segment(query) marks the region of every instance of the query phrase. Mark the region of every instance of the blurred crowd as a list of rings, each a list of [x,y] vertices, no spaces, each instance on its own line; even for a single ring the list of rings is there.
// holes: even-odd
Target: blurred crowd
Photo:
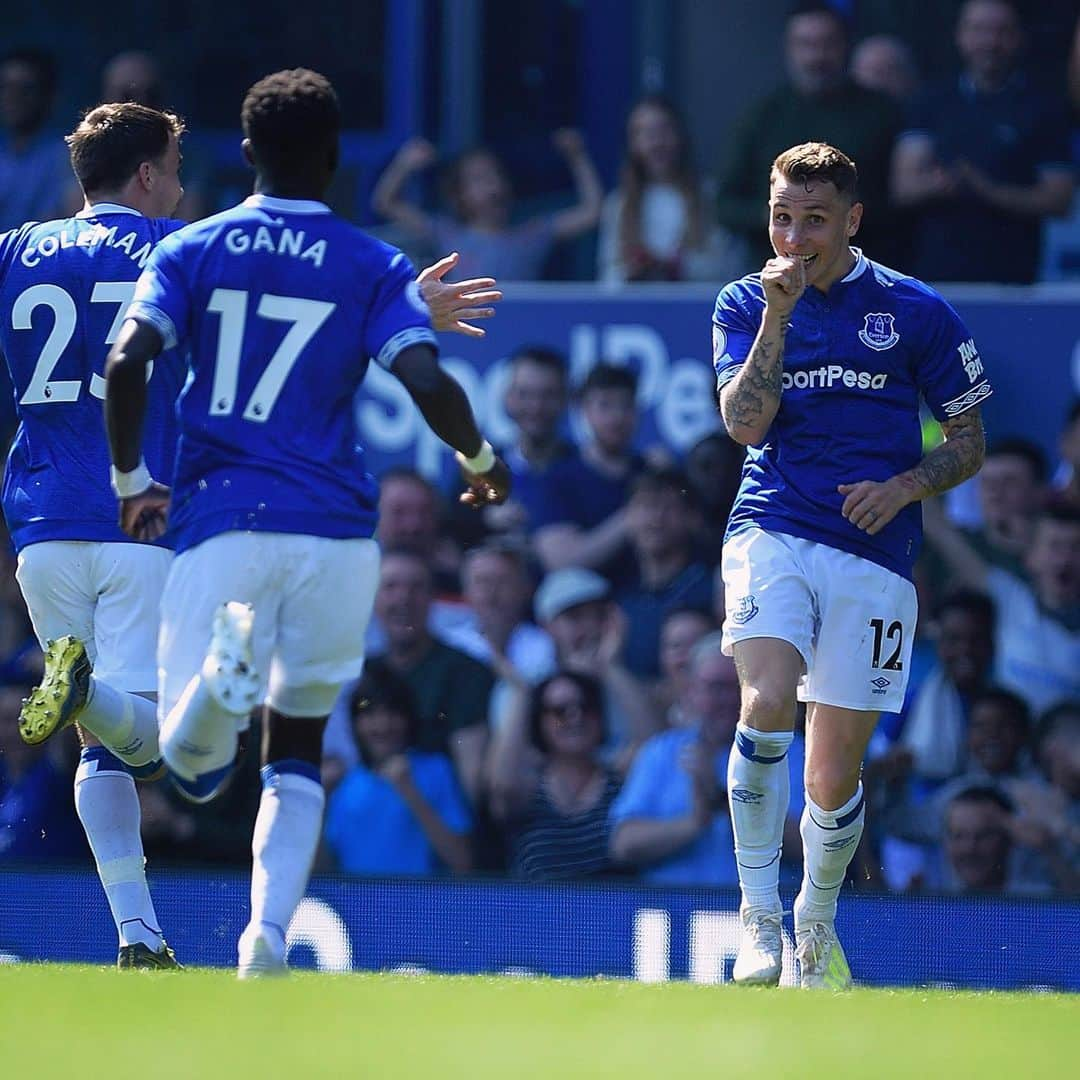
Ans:
[[[719,647],[724,605],[718,566],[724,524],[739,482],[743,450],[720,433],[706,436],[682,458],[639,443],[637,379],[629,369],[600,362],[572,386],[565,357],[545,343],[526,343],[510,357],[504,404],[514,436],[498,449],[516,476],[512,501],[477,513],[460,506],[461,480],[448,472],[438,484],[404,467],[380,476],[381,575],[362,678],[343,692],[329,723],[323,772],[328,795],[321,868],[356,875],[506,874],[533,881],[609,877],[677,885],[737,885],[725,781],[740,697],[734,664]],[[519,215],[505,165],[485,147],[441,164],[436,147],[417,137],[401,147],[374,186],[373,207],[416,260],[457,249],[461,272],[510,280],[542,277],[558,244],[596,234],[596,277],[607,282],[698,280],[720,285],[763,261],[768,168],[777,151],[812,137],[834,142],[857,160],[867,208],[863,240],[870,255],[932,281],[1032,282],[1040,275],[1046,221],[1070,214],[1080,105],[1080,23],[1066,70],[1046,70],[1018,7],[1003,0],[966,0],[954,28],[962,69],[929,76],[903,37],[879,34],[854,41],[840,4],[798,3],[785,26],[786,82],[746,109],[712,177],[697,169],[690,134],[670,101],[646,96],[629,111],[620,183],[606,196],[581,134],[567,128],[553,137],[576,192],[571,205],[545,214]],[[918,566],[921,620],[904,711],[882,716],[863,776],[871,813],[851,880],[862,888],[1046,895],[1080,894],[1080,402],[1061,431],[1056,461],[1022,437],[997,438],[978,480],[927,509],[927,546]],[[87,857],[70,792],[78,745],[72,736],[32,749],[19,741],[15,717],[42,665],[4,544],[0,569],[0,862]],[[51,106],[55,70],[50,57],[25,50],[0,61],[0,229],[72,211],[79,202]],[[247,865],[259,792],[257,754],[248,753],[224,797],[205,807],[183,803],[165,783],[140,785],[147,853],[153,862]],[[125,52],[105,66],[100,97],[169,104],[153,56]],[[193,219],[217,209],[213,167],[193,137],[185,148],[183,215]],[[789,752],[792,796],[783,856],[789,884],[801,874],[802,735]],[[439,165],[442,185],[429,200],[414,178]]]
[[[323,773],[329,795],[321,860],[323,869],[358,875],[506,874],[533,881],[616,876],[653,883],[735,886],[737,879],[725,788],[726,762],[740,708],[735,664],[721,651],[722,585],[716,571],[722,530],[737,485],[743,449],[719,434],[708,435],[679,462],[661,448],[639,446],[637,388],[629,369],[598,363],[579,387],[570,387],[565,359],[549,347],[528,345],[512,356],[504,404],[514,426],[514,440],[500,449],[518,480],[511,502],[476,513],[460,506],[461,481],[449,472],[440,485],[402,467],[381,477],[379,541],[384,552],[364,675],[342,693],[328,726]],[[857,887],[1046,895],[1080,893],[1080,402],[1060,435],[1060,460],[1048,462],[1039,447],[1016,437],[993,443],[974,491],[926,509],[928,543],[917,574],[922,616],[905,710],[881,718],[865,769],[869,828],[852,872]],[[31,750],[15,734],[19,701],[41,665],[7,559],[0,576],[0,860],[79,856],[83,844],[70,799],[75,738]],[[200,808],[181,802],[165,783],[141,785],[147,851],[154,862],[246,863],[259,786],[253,752],[221,801]],[[793,797],[783,851],[791,883],[799,872],[803,746],[801,734],[789,754]],[[587,435],[579,445],[567,439],[570,411]]]
[[[614,189],[606,193],[580,131],[562,128],[552,136],[573,195],[554,193],[546,210],[516,200],[514,178],[494,148],[480,145],[446,160],[434,144],[416,135],[401,146],[375,181],[370,205],[383,234],[423,264],[451,249],[460,251],[462,275],[492,275],[504,281],[540,279],[567,273],[608,282],[701,281],[720,284],[760,265],[766,255],[765,210],[769,164],[780,150],[809,139],[833,142],[853,158],[859,167],[866,210],[860,239],[872,257],[929,281],[1024,283],[1080,275],[1080,216],[1073,214],[1074,175],[1080,160],[1080,26],[1074,4],[979,0],[931,5],[915,23],[953,44],[958,66],[950,70],[941,48],[930,57],[901,19],[872,16],[908,5],[799,0],[785,23],[783,49],[787,78],[763,99],[730,104],[738,118],[718,161],[697,162],[692,137],[674,103],[661,96],[644,96],[628,109],[622,166]],[[53,106],[57,72],[53,56],[23,49],[0,61],[0,230],[72,211],[79,203]],[[168,106],[171,99],[154,56],[127,51],[112,58],[102,72],[100,98]],[[185,140],[184,183],[188,193],[180,215],[194,220],[233,200],[236,184],[223,182],[197,130]],[[570,243],[577,257],[559,259],[557,249]]]

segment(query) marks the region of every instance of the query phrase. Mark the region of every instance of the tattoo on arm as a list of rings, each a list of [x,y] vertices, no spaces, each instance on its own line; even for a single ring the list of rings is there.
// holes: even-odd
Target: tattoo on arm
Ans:
[[[985,441],[980,409],[974,408],[942,423],[941,427],[946,441],[927,454],[914,469],[902,475],[902,480],[918,491],[918,499],[941,494],[976,474],[984,459]]]
[[[782,363],[786,328],[767,328],[763,323],[744,364],[721,394],[721,413],[727,429],[737,441],[743,441],[739,436],[753,436],[747,441],[757,441],[771,425],[779,406],[782,390]]]

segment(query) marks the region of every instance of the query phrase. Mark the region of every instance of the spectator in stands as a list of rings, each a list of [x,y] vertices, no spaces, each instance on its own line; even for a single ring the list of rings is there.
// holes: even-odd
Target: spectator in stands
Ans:
[[[560,671],[542,682],[528,698],[520,695],[508,720],[494,735],[489,770],[492,814],[507,833],[512,874],[532,881],[592,877],[610,872],[608,811],[620,787],[619,775],[601,760],[600,749],[605,741],[604,721],[605,707],[602,684],[594,677],[579,672]]]
[[[520,549],[505,542],[493,541],[466,553],[463,568],[464,597],[467,607],[466,619],[449,635],[450,642],[474,657],[493,666],[497,673],[507,664],[528,684],[534,684],[556,669],[555,644],[548,633],[527,619],[532,590],[526,558]],[[507,688],[500,682],[492,696],[491,717],[495,719],[503,713],[501,699]]]
[[[518,348],[508,360],[509,374],[503,405],[515,429],[513,442],[497,451],[513,472],[514,484],[510,498],[502,505],[486,507],[480,514],[456,501],[464,488],[459,469],[454,461],[445,488],[451,498],[450,511],[455,536],[464,548],[472,546],[492,534],[531,536],[537,522],[548,520],[551,515],[550,476],[553,466],[576,457],[576,448],[564,437],[563,429],[568,398],[567,360],[561,353],[544,345],[527,345]]]
[[[1047,509],[1039,517],[1024,561],[1030,584],[1001,569],[990,565],[946,519],[934,499],[923,503],[926,536],[960,584],[990,593],[999,614],[996,638],[996,679],[1001,685],[1020,694],[1034,711],[1043,710],[1056,702],[1080,697],[1080,512],[1063,507]]]
[[[717,631],[699,642],[694,651],[686,706],[693,723],[657,734],[642,747],[633,763],[621,793],[612,808],[612,856],[619,863],[637,867],[640,878],[652,884],[733,886],[738,882],[726,795],[727,760],[739,714],[739,691],[734,662],[721,652],[721,636]]]
[[[534,609],[537,621],[553,640],[556,651],[556,670],[565,670],[598,678],[603,686],[606,707],[604,756],[623,772],[637,746],[663,726],[644,685],[627,670],[621,660],[626,633],[626,619],[612,600],[610,584],[596,573],[580,567],[570,567],[547,574],[534,596]]]
[[[888,97],[856,85],[846,74],[848,27],[844,18],[829,3],[806,0],[795,4],[786,24],[784,42],[787,82],[749,108],[737,122],[720,174],[718,208],[719,222],[746,239],[752,262],[759,266],[773,255],[767,244],[768,179],[773,160],[782,150],[814,138],[837,146],[858,163],[861,194],[866,209],[859,235],[874,258],[890,264],[893,252],[887,192],[888,167],[894,139],[900,128],[900,110]]]
[[[389,667],[408,684],[416,702],[418,721],[415,733],[415,747],[423,752],[448,754],[454,763],[461,786],[474,804],[478,796],[487,737],[490,697],[494,680],[489,667],[449,644],[430,629],[433,581],[427,561],[414,551],[384,550],[374,610],[385,636],[385,650],[381,655]],[[324,746],[324,774],[331,784],[358,761],[355,745],[349,746],[348,733],[351,729],[350,696],[355,684],[346,687],[331,716]]]
[[[1071,895],[1080,894],[1080,701],[1063,702],[1048,711],[1040,722],[1035,754],[1044,781],[1020,781],[1010,791],[1019,812],[1013,830],[1018,842],[1025,845],[1047,878],[1059,892]]]
[[[1080,510],[1080,398],[1076,398],[1071,405],[1059,438],[1059,450],[1061,457],[1061,465],[1054,478],[1051,497],[1055,501]]]
[[[677,607],[665,612],[660,630],[659,657],[661,677],[652,689],[658,715],[666,722],[662,726],[681,727],[693,720],[684,710],[690,681],[693,651],[698,642],[718,628],[711,611],[688,607]]]
[[[1024,574],[1023,559],[1031,543],[1036,519],[1046,501],[1048,473],[1046,457],[1041,448],[1028,439],[1013,437],[993,441],[988,448],[978,478],[982,528],[978,531],[967,531],[966,536],[988,563],[1020,576]]]
[[[378,181],[373,196],[373,209],[436,249],[461,253],[457,271],[466,277],[488,275],[506,281],[538,279],[555,244],[578,236],[597,227],[603,196],[601,183],[578,130],[562,129],[554,134],[553,143],[566,161],[576,188],[577,202],[573,207],[516,224],[512,222],[513,194],[505,166],[492,150],[481,147],[462,154],[449,165],[445,180],[445,195],[453,216],[432,215],[404,197],[403,186],[415,174],[435,164],[439,157],[435,147],[422,138],[411,139],[402,146]]]
[[[133,102],[157,109],[175,109],[175,103],[168,99],[159,62],[151,53],[139,50],[127,50],[114,55],[105,65],[102,72],[101,101],[106,102]],[[183,199],[173,216],[188,221],[194,221],[210,213],[208,191],[212,163],[200,144],[198,132],[185,134],[183,146]]]
[[[685,475],[676,468],[656,469],[650,468],[635,480],[628,506],[628,529],[637,566],[636,583],[619,591],[616,598],[627,617],[628,632],[624,650],[624,661],[631,672],[640,679],[653,680],[660,674],[659,653],[661,626],[666,613],[682,606],[710,610],[713,601],[711,568],[694,558],[693,538],[700,521]]]
[[[745,272],[742,247],[715,223],[715,195],[707,189],[698,175],[688,132],[673,102],[652,94],[639,100],[628,115],[626,144],[619,185],[605,200],[599,236],[599,279],[606,282],[698,280],[721,284]]]
[[[71,858],[85,856],[88,849],[73,806],[70,780],[77,756],[75,740],[54,740],[46,746],[34,747],[25,745],[18,734],[18,720],[22,699],[28,694],[32,684],[0,686],[0,864],[17,859]]]
[[[885,34],[875,34],[860,41],[852,51],[849,68],[853,81],[862,88],[884,94],[901,106],[907,105],[918,91],[920,80],[919,73],[911,51],[903,40],[893,35]]]
[[[697,550],[709,564],[719,564],[725,527],[736,494],[740,485],[745,449],[721,431],[703,436],[686,454],[685,465],[689,489],[700,510],[700,521],[696,541]]]
[[[1012,867],[1014,846],[1011,834],[1011,818],[1015,807],[1007,796],[994,786],[972,786],[955,795],[945,809],[940,872],[925,882],[931,887],[958,893],[1019,893],[1036,891],[1017,879]]]
[[[447,598],[457,598],[460,593],[459,573],[460,553],[447,539],[441,526],[442,506],[439,492],[430,482],[413,469],[402,466],[389,469],[380,478],[378,539],[383,549],[410,551],[424,558],[434,573],[436,593]]]
[[[1012,0],[966,0],[957,22],[956,41],[963,65],[961,73],[921,97],[912,110],[908,129],[897,144],[892,169],[892,193],[897,204],[918,211],[912,272],[926,281],[1034,282],[1039,261],[1042,221],[1068,213],[1074,188],[1065,111],[1060,101],[1036,88],[1019,67],[1025,37],[1019,13]]]
[[[371,659],[351,696],[351,710],[360,760],[335,789],[328,802],[323,837],[337,869],[357,875],[429,875],[445,869],[458,874],[467,873],[473,864],[470,843],[471,815],[446,754],[420,751],[413,740],[419,722],[413,696],[406,682],[385,663]]]
[[[938,662],[916,690],[902,713],[899,724],[899,740],[894,753],[905,761],[900,775],[912,772],[917,783],[932,787],[962,771],[966,758],[968,718],[972,701],[990,685],[994,664],[995,612],[993,602],[980,591],[959,590],[946,597],[938,610]]]
[[[588,430],[588,439],[578,455],[555,464],[549,472],[550,502],[547,519],[538,522],[534,539],[536,551],[545,571],[579,565],[597,570],[619,584],[633,577],[633,560],[628,547],[629,514],[627,504],[634,477],[643,470],[644,462],[632,449],[638,421],[636,398],[638,378],[630,368],[601,362],[592,367],[579,392],[580,408]]]
[[[22,49],[9,52],[0,62],[0,232],[17,227],[25,222],[51,220],[73,211],[81,202],[63,138],[47,126],[56,88],[56,63],[51,55],[35,50]]]

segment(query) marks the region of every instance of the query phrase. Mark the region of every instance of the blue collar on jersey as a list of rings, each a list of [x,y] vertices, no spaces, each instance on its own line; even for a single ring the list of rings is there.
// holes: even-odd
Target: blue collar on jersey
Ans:
[[[108,202],[93,203],[74,215],[78,218],[91,218],[100,216],[104,214],[124,214],[138,216],[143,216],[139,210],[119,204]]]
[[[264,194],[254,194],[243,200],[244,207],[263,209],[273,212],[299,214],[328,214],[333,212],[325,203],[313,200],[279,198]]]

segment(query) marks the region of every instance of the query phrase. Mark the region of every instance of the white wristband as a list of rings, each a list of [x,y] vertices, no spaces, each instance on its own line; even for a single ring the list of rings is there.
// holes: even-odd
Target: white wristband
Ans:
[[[483,474],[487,472],[494,466],[496,459],[495,453],[490,443],[485,440],[476,455],[469,458],[459,451],[455,453],[456,459],[461,466],[473,474]]]
[[[121,499],[131,498],[143,493],[153,485],[153,479],[144,461],[141,457],[139,463],[135,469],[128,472],[123,472],[117,469],[115,465],[111,467],[111,482],[112,488],[117,497]]]

